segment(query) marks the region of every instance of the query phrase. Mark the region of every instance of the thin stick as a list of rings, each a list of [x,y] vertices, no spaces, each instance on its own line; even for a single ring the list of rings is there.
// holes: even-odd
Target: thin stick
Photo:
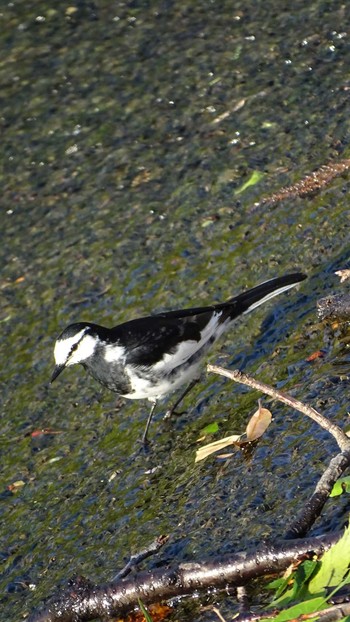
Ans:
[[[239,619],[246,616],[250,613],[250,609],[249,600],[246,588],[245,586],[238,586],[236,591],[238,607],[239,611],[239,615],[237,619]]]
[[[344,452],[350,450],[350,439],[339,426],[331,422],[312,407],[303,403],[287,394],[261,382],[256,380],[251,376],[243,373],[238,370],[228,370],[219,366],[209,364],[207,367],[208,372],[213,372],[229,378],[234,381],[256,389],[276,399],[306,415],[331,434],[335,439],[340,449]]]
[[[144,560],[154,554],[158,552],[161,547],[168,541],[169,537],[170,536],[162,535],[157,537],[155,541],[137,553],[131,556],[129,560],[125,566],[113,577],[112,581],[116,582],[121,579],[127,576],[133,568],[139,564]]]

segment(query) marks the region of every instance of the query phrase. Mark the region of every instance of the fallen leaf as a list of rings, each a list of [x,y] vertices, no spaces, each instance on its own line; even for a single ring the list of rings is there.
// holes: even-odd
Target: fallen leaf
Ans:
[[[22,480],[18,480],[9,485],[8,484],[7,489],[12,492],[16,492],[22,488],[25,484],[26,483]]]
[[[319,350],[314,352],[304,360],[308,361],[306,362],[311,362],[319,358],[323,358],[325,353],[320,350]]]
[[[257,411],[253,415],[247,425],[246,430],[247,440],[251,442],[261,437],[267,428],[270,424],[272,419],[272,413],[267,409],[262,407],[259,399],[259,406]]]
[[[146,169],[142,169],[133,179],[131,182],[131,187],[135,188],[141,185],[142,184],[149,182],[151,178],[151,173],[150,171]]]
[[[350,278],[350,269],[343,269],[335,272],[336,275],[340,277],[340,283],[341,283]]]
[[[264,177],[264,173],[263,173],[259,171],[253,171],[249,179],[238,188],[235,190],[234,194],[237,195],[242,193],[248,188],[255,185],[256,184]]]
[[[153,622],[160,622],[168,617],[173,610],[173,609],[168,606],[169,605],[159,604],[148,605],[147,609],[148,609]],[[125,617],[116,619],[115,622],[144,622],[145,618],[142,611],[136,610],[131,613]]]
[[[35,430],[29,435],[33,438],[44,435],[49,435],[60,434],[63,432],[61,431],[60,431],[52,429],[37,429],[39,430]]]
[[[204,459],[213,453],[217,451],[221,450],[230,445],[239,445],[239,442],[243,435],[232,435],[216,441],[215,441],[204,446],[200,448],[196,451],[196,456],[195,461],[196,463]]]
[[[217,422],[212,422],[206,426],[201,430],[201,434],[205,436],[204,437],[209,434],[213,434],[217,432],[219,430],[219,426]]]
[[[47,461],[46,465],[47,464],[52,464],[59,461],[64,457],[61,456],[57,456],[52,458],[48,460]]]

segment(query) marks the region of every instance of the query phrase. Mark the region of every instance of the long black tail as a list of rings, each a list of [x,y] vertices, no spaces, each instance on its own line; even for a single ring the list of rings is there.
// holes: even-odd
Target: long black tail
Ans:
[[[307,278],[303,273],[295,273],[272,279],[242,293],[230,299],[225,302],[203,307],[183,309],[156,314],[160,317],[174,318],[189,317],[218,310],[226,311],[222,316],[222,321],[228,318],[233,319],[244,313],[247,313],[277,295],[293,287],[300,282]]]
[[[232,320],[242,314],[247,313],[274,297],[285,291],[286,291],[307,278],[303,273],[295,273],[272,279],[265,282],[236,296],[221,304],[215,305],[216,308],[221,309],[226,309],[229,311],[228,316]]]

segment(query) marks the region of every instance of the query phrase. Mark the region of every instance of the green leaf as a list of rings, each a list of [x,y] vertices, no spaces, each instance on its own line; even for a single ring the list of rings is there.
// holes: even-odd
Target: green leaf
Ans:
[[[256,184],[264,177],[264,173],[263,173],[259,171],[253,171],[249,179],[238,188],[235,191],[235,195],[243,193],[246,189]]]
[[[147,609],[144,605],[140,599],[138,599],[139,606],[145,618],[146,622],[153,622],[152,618],[149,613]]]
[[[280,598],[282,594],[286,594],[287,589],[291,594],[292,590],[292,588],[288,589],[288,588],[292,579],[292,575],[290,575],[286,578],[282,578],[272,582],[266,587],[270,588],[277,589],[276,590],[273,601],[271,602],[269,606],[274,607],[276,603]]]
[[[267,586],[277,588],[274,600],[268,607],[285,607],[292,602],[302,601],[280,611],[274,618],[274,622],[285,622],[296,619],[303,614],[312,614],[327,607],[327,599],[331,598],[337,591],[345,585],[350,583],[350,526],[345,529],[343,537],[323,555],[321,560],[307,560],[298,566],[295,572],[285,579],[278,579]],[[320,616],[310,617],[310,622]],[[326,588],[333,588],[331,595],[327,589]],[[270,619],[266,617],[262,622],[266,622]],[[350,622],[350,615],[347,620],[341,622]]]
[[[201,434],[204,435],[213,434],[217,432],[219,430],[219,426],[217,422],[214,422],[209,424],[201,430]]]
[[[350,493],[350,476],[349,476],[338,479],[337,481],[334,485],[329,497],[333,497],[338,496],[344,493],[344,492],[349,493]]]
[[[274,622],[285,622],[289,620],[293,620],[304,614],[309,614],[318,611],[323,608],[325,602],[323,597],[317,597],[294,605],[287,609],[282,610],[278,615],[273,617]],[[267,622],[270,618],[265,618],[260,620],[260,622]]]
[[[308,588],[310,593],[313,594],[320,593],[324,588],[331,587],[336,587],[343,581],[349,570],[350,556],[350,527],[347,527],[341,539],[323,554],[320,567],[317,573],[310,581]],[[347,578],[346,583],[350,581],[350,577]]]
[[[305,598],[307,591],[305,588],[307,583],[317,567],[321,564],[316,560],[306,560],[301,564],[300,564],[294,573],[284,580],[283,584],[278,588],[273,601],[269,606],[274,607],[278,605],[281,606],[285,606],[294,600]],[[286,591],[286,589],[292,580],[293,582],[292,586]]]
[[[280,578],[278,578],[272,581],[266,585],[267,590],[268,589],[272,589],[277,590],[283,585],[287,582],[289,581],[289,576],[288,579]]]

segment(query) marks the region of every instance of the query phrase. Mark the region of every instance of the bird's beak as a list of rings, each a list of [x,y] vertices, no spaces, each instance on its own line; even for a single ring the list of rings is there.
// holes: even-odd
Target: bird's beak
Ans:
[[[54,382],[54,381],[61,373],[64,370],[65,366],[63,365],[56,365],[53,372],[50,382],[50,383]]]

